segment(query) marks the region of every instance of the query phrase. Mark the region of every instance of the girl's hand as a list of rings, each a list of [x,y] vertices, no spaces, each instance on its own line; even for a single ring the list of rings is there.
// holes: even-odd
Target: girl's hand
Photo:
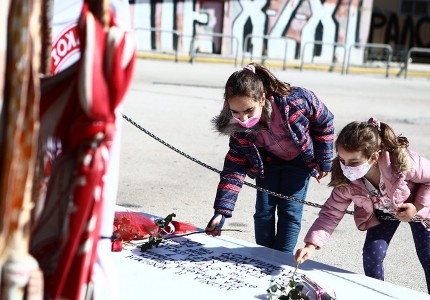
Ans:
[[[221,234],[221,230],[223,226],[225,221],[225,217],[223,215],[219,214],[215,214],[208,223],[206,228],[205,230],[208,235],[216,236],[220,236]]]
[[[320,167],[317,164],[316,168],[318,172],[318,177],[317,175],[316,179],[318,182],[319,184],[320,182],[320,180],[328,175],[328,172],[321,171]]]
[[[297,263],[298,262],[302,263],[311,257],[316,248],[316,246],[312,244],[305,244],[307,245],[303,248],[299,248],[296,252],[295,255],[295,259]]]
[[[318,177],[317,176],[318,180],[320,180],[328,175],[328,172],[326,172],[320,171]]]
[[[417,211],[417,210],[416,206],[412,203],[402,203],[398,205],[398,210],[396,214],[396,216],[399,220],[404,222],[408,222],[416,215]]]

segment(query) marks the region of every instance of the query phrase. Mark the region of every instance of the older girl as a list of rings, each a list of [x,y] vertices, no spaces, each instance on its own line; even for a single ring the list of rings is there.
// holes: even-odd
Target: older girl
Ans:
[[[401,221],[409,222],[412,232],[418,257],[424,269],[429,293],[430,293],[430,218],[430,161],[408,149],[409,142],[406,137],[396,135],[390,126],[371,117],[368,122],[352,122],[341,130],[335,144],[338,156],[333,161],[332,177],[329,185],[333,187],[333,191],[321,209],[319,216],[313,224],[305,237],[305,247],[297,250],[295,256],[296,260],[302,262],[309,258],[315,250],[323,246],[342,218],[351,202],[355,203],[354,217],[358,230],[368,230],[363,248],[363,267],[366,275],[377,279],[384,280],[384,272],[383,263],[389,244]]]
[[[330,171],[333,145],[333,115],[314,93],[301,87],[294,87],[277,79],[266,67],[256,64],[250,64],[243,69],[235,72],[227,80],[224,96],[224,107],[219,115],[212,120],[217,131],[230,137],[229,150],[226,156],[218,187],[214,206],[215,212],[206,229],[209,235],[218,235],[225,219],[231,217],[237,197],[246,175],[255,178],[258,186],[274,192],[304,200],[307,192],[310,175],[320,180]],[[261,245],[282,251],[292,253],[296,245],[301,223],[303,203],[279,198],[258,190],[256,200],[254,220],[256,242]],[[278,219],[276,224],[276,210]]]

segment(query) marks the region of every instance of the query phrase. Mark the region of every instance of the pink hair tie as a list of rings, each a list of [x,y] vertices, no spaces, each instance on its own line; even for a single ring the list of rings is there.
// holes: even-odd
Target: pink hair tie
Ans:
[[[380,125],[380,121],[375,118],[371,117],[368,121],[368,124],[376,128],[377,128],[378,131],[381,131]]]
[[[245,70],[246,69],[254,73],[255,75],[255,66],[250,64],[249,64],[243,68]]]

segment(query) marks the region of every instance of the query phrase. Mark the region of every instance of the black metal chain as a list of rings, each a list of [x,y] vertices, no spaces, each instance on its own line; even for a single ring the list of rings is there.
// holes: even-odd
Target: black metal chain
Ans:
[[[123,118],[140,130],[148,135],[152,138],[174,151],[192,161],[210,170],[219,174],[221,173],[221,171],[187,154],[171,145],[150,132],[138,124],[130,118],[123,113]],[[318,208],[322,208],[322,205],[315,203],[299,199],[294,197],[281,194],[259,187],[244,180],[243,184],[258,190],[272,195],[281,198],[294,201],[310,206]],[[379,216],[378,219],[391,220],[398,220],[397,218],[388,216]],[[410,221],[430,221],[429,219],[415,217]],[[355,212],[347,210],[345,213],[348,214],[353,215]]]

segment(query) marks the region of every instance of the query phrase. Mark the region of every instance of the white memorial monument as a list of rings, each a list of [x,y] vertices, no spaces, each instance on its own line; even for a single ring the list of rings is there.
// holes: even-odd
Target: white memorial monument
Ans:
[[[112,252],[112,258],[116,267],[116,273],[120,299],[203,299],[207,300],[234,299],[270,299],[268,289],[275,284],[287,287],[296,264],[292,255],[226,236],[214,237],[200,233],[185,236],[163,239],[158,247],[143,252],[137,247],[133,247],[117,252]],[[317,262],[309,260],[299,265],[295,278],[301,279],[303,275],[327,292],[333,299],[344,300],[364,299],[369,300],[396,299],[430,299],[430,295]],[[320,299],[312,289],[308,294],[309,299]],[[321,299],[331,299],[327,296]]]

